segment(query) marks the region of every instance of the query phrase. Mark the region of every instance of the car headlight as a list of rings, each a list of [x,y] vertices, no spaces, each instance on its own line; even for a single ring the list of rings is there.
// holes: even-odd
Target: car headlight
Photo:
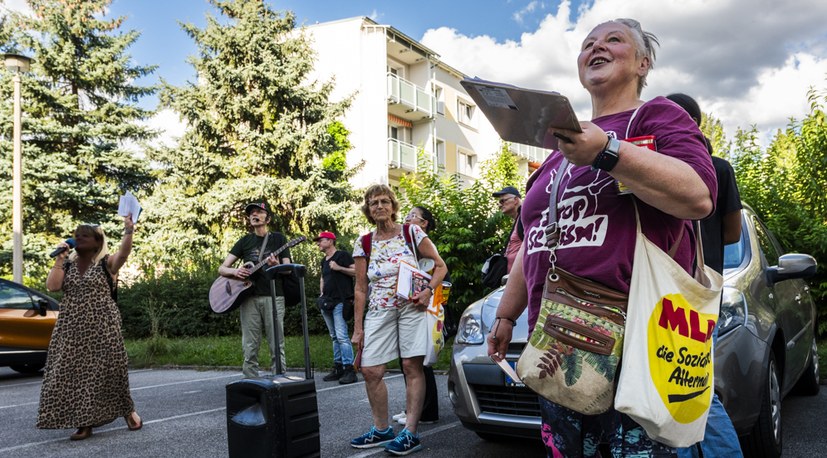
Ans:
[[[721,336],[734,329],[745,324],[747,313],[747,306],[746,301],[742,292],[734,288],[728,287],[724,287],[723,294],[718,323],[718,335]]]
[[[455,342],[468,345],[479,345],[483,343],[484,339],[481,316],[477,307],[469,307],[462,315],[459,321],[458,329]]]

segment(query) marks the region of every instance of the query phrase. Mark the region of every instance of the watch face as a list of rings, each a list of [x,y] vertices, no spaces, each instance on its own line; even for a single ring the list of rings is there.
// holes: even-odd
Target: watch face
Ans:
[[[618,161],[618,154],[620,143],[617,139],[609,138],[606,148],[597,155],[592,165],[596,169],[607,171],[611,171],[615,166]]]

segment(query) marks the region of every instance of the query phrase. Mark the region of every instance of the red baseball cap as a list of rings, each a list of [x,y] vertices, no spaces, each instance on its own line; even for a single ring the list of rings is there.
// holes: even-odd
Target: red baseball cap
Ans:
[[[320,232],[318,236],[312,240],[317,241],[318,241],[323,238],[325,238],[336,241],[336,236],[332,232],[326,231],[322,231],[324,232]]]
[[[252,211],[256,209],[262,210],[266,212],[268,214],[270,214],[270,211],[266,203],[262,202],[257,202],[259,203],[251,203],[246,206],[244,212],[249,216]]]

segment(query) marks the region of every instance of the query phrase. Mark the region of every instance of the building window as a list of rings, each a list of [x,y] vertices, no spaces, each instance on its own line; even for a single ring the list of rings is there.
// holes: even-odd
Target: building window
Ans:
[[[463,100],[458,99],[457,104],[457,117],[459,122],[470,126],[474,126],[475,106]]]
[[[444,96],[444,91],[442,87],[435,85],[434,88],[434,93],[436,101],[436,109],[437,113],[444,115],[444,103],[445,105]]]
[[[458,154],[458,173],[467,176],[475,176],[476,160],[476,156],[470,153],[460,151]]]
[[[435,160],[438,171],[440,169],[444,170],[446,167],[446,145],[444,141],[437,139],[435,147]]]
[[[389,138],[395,139],[404,142],[409,143],[411,140],[412,132],[410,128],[400,126],[392,125],[388,125],[388,134]]]

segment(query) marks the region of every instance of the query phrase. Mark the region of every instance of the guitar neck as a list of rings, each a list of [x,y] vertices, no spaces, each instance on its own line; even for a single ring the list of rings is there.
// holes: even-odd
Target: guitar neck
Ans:
[[[250,270],[250,275],[258,270],[262,267],[267,263],[267,258],[271,255],[276,256],[286,249],[287,249],[289,244],[281,247],[267,256],[258,263],[253,266]]]
[[[276,256],[283,251],[296,245],[306,240],[307,237],[301,236],[287,243],[276,250],[266,257],[250,268],[250,274],[254,273],[267,263],[267,258],[271,255]]]

